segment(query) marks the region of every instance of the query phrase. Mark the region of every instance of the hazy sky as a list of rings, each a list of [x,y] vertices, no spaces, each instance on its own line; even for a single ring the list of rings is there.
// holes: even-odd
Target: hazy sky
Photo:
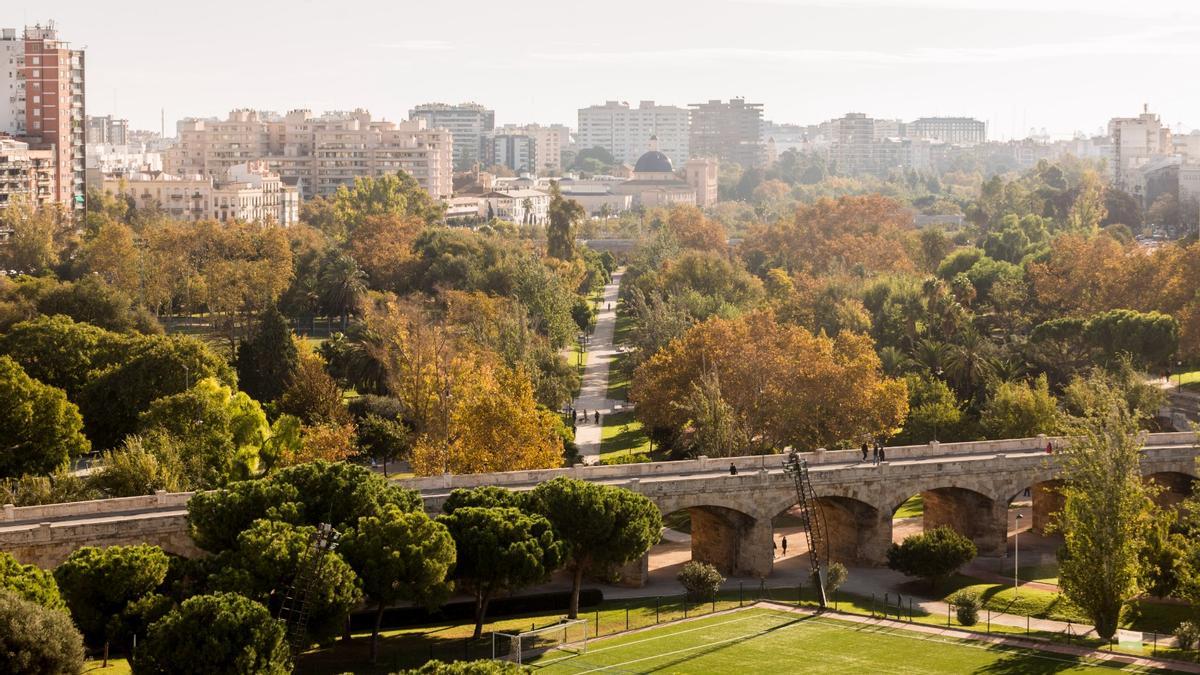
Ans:
[[[408,0],[338,2],[307,0],[2,0],[0,27],[55,19],[62,37],[88,50],[88,113],[127,116],[136,127],[158,129],[160,109],[165,108],[169,135],[177,117],[223,115],[234,107],[337,109],[365,107],[378,117],[402,120],[414,103],[475,100],[495,109],[497,122],[576,123],[576,108],[611,99],[679,104],[737,96],[765,104],[768,120],[813,124],[855,110],[877,117],[909,119],[927,115],[969,115],[988,121],[991,138],[1022,137],[1033,127],[1062,137],[1078,129],[1093,134],[1113,116],[1136,114],[1144,101],[1170,125],[1200,126],[1200,1],[1020,0],[610,0],[586,3],[563,0],[413,2]]]

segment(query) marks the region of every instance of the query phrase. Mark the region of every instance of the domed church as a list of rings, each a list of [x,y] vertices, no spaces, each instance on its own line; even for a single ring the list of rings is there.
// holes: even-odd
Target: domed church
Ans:
[[[668,207],[676,204],[697,205],[697,197],[695,188],[677,175],[670,159],[657,149],[657,138],[653,135],[650,140],[650,150],[643,154],[636,162],[631,179],[612,187],[612,193],[632,196],[633,204],[648,208],[655,207]]]

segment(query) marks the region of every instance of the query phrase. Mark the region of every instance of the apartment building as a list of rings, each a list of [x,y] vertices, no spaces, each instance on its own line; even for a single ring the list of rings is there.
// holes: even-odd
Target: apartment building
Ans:
[[[525,173],[536,174],[539,164],[539,156],[537,146],[534,138],[518,131],[508,132],[495,132],[488,140],[483,163],[489,166],[503,166],[519,174]]]
[[[453,190],[452,136],[446,129],[430,129],[422,119],[398,123],[373,119],[366,110],[330,112],[315,117],[309,109],[292,110],[285,115],[249,110],[233,110],[226,120],[188,118],[177,123],[178,143],[165,154],[164,167],[169,174],[222,177],[232,166],[265,159],[271,169],[299,186],[303,198],[332,195],[341,185],[352,185],[356,177],[375,177],[403,170],[411,175],[435,198],[449,197]]]
[[[986,123],[973,118],[961,117],[922,117],[906,124],[904,136],[910,138],[916,138],[939,141],[957,145],[972,145],[984,143],[987,139]]]
[[[722,162],[738,164],[745,168],[761,167],[765,164],[766,156],[762,135],[763,104],[746,103],[744,99],[734,98],[726,102],[711,100],[705,103],[690,104],[690,122],[689,151],[691,156],[715,158]]]
[[[1170,154],[1174,150],[1170,129],[1162,124],[1158,115],[1149,113],[1148,106],[1143,106],[1143,113],[1136,117],[1122,118],[1111,118],[1108,127],[1112,154],[1110,166],[1111,176],[1116,187],[1137,195],[1141,176],[1141,170],[1151,159]]]
[[[510,124],[495,128],[484,147],[490,154],[485,160],[485,164],[493,164],[500,163],[514,170],[521,171],[510,164],[494,161],[497,155],[495,139],[505,136],[524,136],[529,138],[532,145],[531,151],[535,159],[525,171],[542,175],[559,174],[563,169],[562,154],[570,142],[570,131],[568,127],[558,124],[545,126],[538,124],[518,125]]]
[[[54,199],[56,174],[53,151],[47,150],[31,150],[28,144],[11,138],[0,138],[0,209],[18,201],[26,200],[36,206],[52,203]]]
[[[129,144],[129,123],[127,119],[118,119],[110,115],[102,116],[90,116],[86,116],[86,143],[91,144],[102,144],[122,146]]]
[[[31,150],[46,150],[52,153],[54,178],[50,202],[62,204],[81,214],[85,205],[85,134],[84,130],[85,58],[83,50],[71,49],[68,43],[59,39],[57,28],[52,23],[27,27],[20,34],[14,29],[0,29],[0,123],[0,132],[27,142]]]
[[[428,103],[414,107],[409,113],[410,120],[423,120],[429,129],[447,129],[453,137],[453,168],[462,171],[471,169],[473,165],[481,161],[486,153],[485,147],[489,133],[495,129],[495,112],[477,103],[463,103],[455,105],[440,103]]]
[[[576,145],[579,149],[601,148],[612,154],[617,162],[631,165],[652,148],[650,138],[657,137],[657,149],[677,164],[681,164],[691,157],[689,132],[691,115],[686,108],[657,104],[651,100],[643,100],[634,109],[626,102],[613,101],[578,109]]]
[[[548,220],[550,197],[548,193],[533,189],[505,189],[488,192],[479,197],[479,217],[489,220],[495,218],[519,224],[545,224]]]
[[[106,176],[103,181],[103,191],[113,194],[128,194],[139,208],[160,208],[173,219],[191,222],[212,219],[220,221],[271,222],[287,227],[299,221],[299,192],[270,169],[265,161],[254,161],[231,167],[220,181],[208,175],[178,176],[161,172]]]

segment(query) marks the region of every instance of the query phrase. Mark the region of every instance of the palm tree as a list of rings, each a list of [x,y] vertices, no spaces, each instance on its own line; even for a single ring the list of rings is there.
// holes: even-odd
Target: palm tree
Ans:
[[[325,265],[320,278],[321,297],[327,310],[338,313],[341,319],[342,331],[346,330],[350,313],[357,307],[359,299],[367,290],[366,282],[367,276],[354,259],[344,253],[336,253]]]
[[[879,350],[879,356],[882,368],[885,374],[892,377],[899,376],[914,365],[914,361],[900,349],[894,346],[885,346]]]
[[[993,349],[992,345],[974,329],[963,332],[958,343],[952,347],[946,363],[946,370],[958,385],[960,393],[965,397],[975,397],[991,376],[995,369],[991,353]]]
[[[946,368],[950,355],[950,347],[944,343],[928,338],[923,338],[917,342],[912,351],[912,360],[932,373],[940,373]]]

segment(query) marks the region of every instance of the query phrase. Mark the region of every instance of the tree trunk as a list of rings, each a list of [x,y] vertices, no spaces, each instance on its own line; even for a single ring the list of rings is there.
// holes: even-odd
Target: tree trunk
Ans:
[[[580,593],[584,569],[584,565],[576,565],[574,570],[572,590],[569,608],[568,618],[572,619],[576,619],[578,615]]]
[[[385,605],[383,601],[380,601],[377,608],[374,627],[372,635],[371,652],[371,664],[377,663],[378,653],[378,642],[383,613],[384,613]]]
[[[482,627],[490,597],[490,593],[480,591],[476,593],[475,620],[473,639],[480,639],[482,632]]]
[[[350,619],[348,614],[343,626],[343,631],[342,642],[349,643],[352,639]]]

